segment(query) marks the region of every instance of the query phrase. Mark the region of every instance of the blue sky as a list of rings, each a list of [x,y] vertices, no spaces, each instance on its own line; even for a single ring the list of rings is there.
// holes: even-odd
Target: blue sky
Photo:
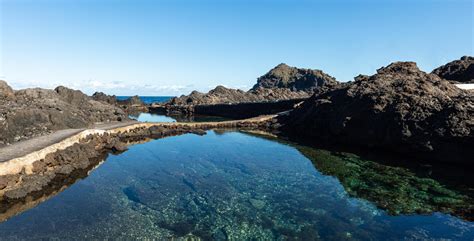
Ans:
[[[220,84],[230,87],[248,89],[256,82],[256,78],[281,62],[298,67],[321,69],[342,81],[352,80],[358,74],[373,74],[377,68],[395,61],[407,60],[416,61],[422,70],[429,71],[440,65],[465,55],[473,55],[473,3],[469,0],[437,0],[295,1],[244,0],[198,1],[171,0],[167,1],[69,0],[0,0],[0,79],[6,79],[15,89],[36,86],[51,88],[57,85],[63,85],[83,90],[89,94],[96,90],[119,95],[175,95],[187,93],[194,89],[205,91]]]

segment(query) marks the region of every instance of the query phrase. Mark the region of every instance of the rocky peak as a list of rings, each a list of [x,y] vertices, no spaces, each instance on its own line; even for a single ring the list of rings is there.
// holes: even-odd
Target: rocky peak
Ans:
[[[13,89],[4,81],[2,80],[0,80],[0,98],[9,98],[13,97],[14,93]]]
[[[63,86],[59,86],[55,88],[55,92],[59,95],[61,99],[70,104],[79,106],[89,101],[90,99],[89,97],[82,92],[78,90],[74,90]]]
[[[412,74],[417,72],[421,72],[415,62],[394,62],[385,67],[383,67],[377,70],[377,74],[390,74],[394,73],[399,74]]]
[[[299,68],[289,66],[283,63],[281,63],[272,69],[267,73],[257,79],[257,84],[251,89],[254,90],[261,88],[287,88],[293,91],[302,91],[313,92],[318,88],[324,86],[334,86],[338,84],[334,77],[327,74],[320,70],[316,70]]]
[[[437,75],[442,78],[449,80],[453,82],[468,83],[474,83],[474,57],[470,56],[464,56],[457,60],[448,63],[433,70],[432,73]]]
[[[117,99],[115,95],[108,95],[102,92],[95,92],[92,96],[93,99],[97,101],[104,102],[110,104],[116,105],[117,103]]]

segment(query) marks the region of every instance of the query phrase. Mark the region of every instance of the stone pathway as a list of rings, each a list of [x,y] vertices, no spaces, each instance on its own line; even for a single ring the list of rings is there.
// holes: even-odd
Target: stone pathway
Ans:
[[[78,133],[87,129],[85,128],[79,129],[70,129],[60,130],[55,132],[48,135],[33,138],[28,140],[22,141],[0,148],[0,162],[11,160],[11,159],[27,155],[28,154],[42,149],[53,144],[57,143]],[[139,122],[133,121],[128,122],[119,122],[98,124],[92,128],[86,128],[88,129],[93,129],[106,130],[131,125]]]
[[[239,126],[239,124],[257,123],[265,121],[275,117],[277,115],[266,115],[247,119],[216,122],[174,122],[152,123],[147,123],[135,121],[120,122],[96,124],[95,126],[87,128],[75,129],[66,129],[57,131],[48,135],[42,136],[19,142],[6,146],[0,148],[0,163],[8,161],[17,158],[25,156],[29,154],[43,149],[56,143],[58,143],[83,131],[88,130],[110,130],[133,125],[140,126],[189,126],[193,128],[202,128],[206,129],[217,128],[226,128]]]

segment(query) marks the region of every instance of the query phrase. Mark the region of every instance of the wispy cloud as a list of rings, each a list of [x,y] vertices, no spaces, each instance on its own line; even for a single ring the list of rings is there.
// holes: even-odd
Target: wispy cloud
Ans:
[[[10,81],[6,80],[14,89],[36,88],[34,87],[53,89],[60,85],[66,86],[66,87],[80,90],[89,95],[99,91],[109,94],[122,95],[175,95],[186,94],[192,91],[194,85],[176,85],[142,84],[136,83],[136,84],[123,81],[109,81],[89,80],[73,82],[48,82],[48,83],[32,81]]]

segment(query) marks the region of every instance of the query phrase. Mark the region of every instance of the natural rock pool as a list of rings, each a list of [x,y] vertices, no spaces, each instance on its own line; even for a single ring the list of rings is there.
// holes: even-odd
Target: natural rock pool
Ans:
[[[129,117],[140,122],[212,122],[229,120],[228,118],[213,116],[203,116],[201,115],[185,117],[181,116],[170,116],[162,114],[152,113],[140,113],[134,116],[132,115]]]
[[[131,146],[129,150],[121,154],[109,157],[86,177],[78,181],[50,199],[0,224],[0,239],[10,240],[19,239],[123,239],[190,238],[206,240],[292,240],[364,240],[437,239],[474,240],[474,223],[467,221],[472,213],[472,199],[468,195],[447,188],[433,179],[419,178],[408,170],[386,166],[362,159],[354,155],[332,152],[299,146],[235,131],[208,131],[206,136],[189,134],[161,139]]]

